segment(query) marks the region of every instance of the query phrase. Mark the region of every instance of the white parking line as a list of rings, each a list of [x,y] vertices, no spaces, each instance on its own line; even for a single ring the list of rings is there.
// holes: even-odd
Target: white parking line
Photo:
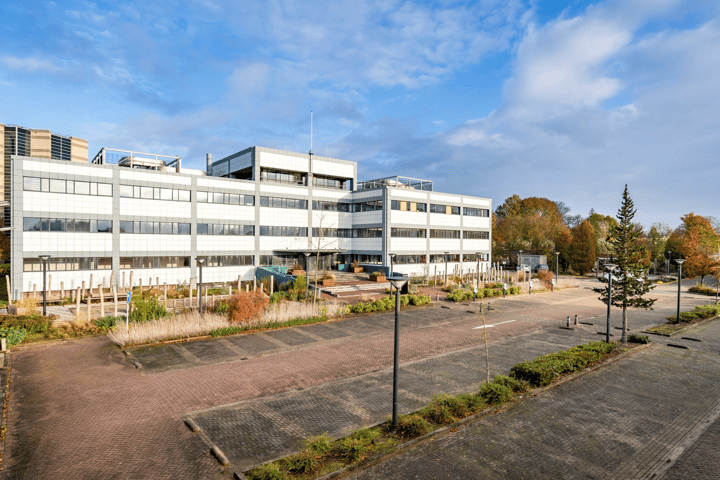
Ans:
[[[478,329],[494,327],[494,326],[512,322],[516,321],[514,320],[508,320],[510,321],[499,322],[499,323],[483,326],[474,327],[473,329]]]

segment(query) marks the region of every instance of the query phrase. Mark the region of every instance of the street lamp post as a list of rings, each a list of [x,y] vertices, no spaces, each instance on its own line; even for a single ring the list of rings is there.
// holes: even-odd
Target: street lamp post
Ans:
[[[554,252],[556,256],[556,282],[560,283],[559,282],[559,256],[560,252]]]
[[[683,259],[675,259],[675,261],[678,265],[678,289],[677,308],[677,312],[676,321],[679,322],[680,320],[680,314],[681,292],[682,269],[682,265],[685,260]]]
[[[392,276],[387,279],[395,289],[396,300],[395,305],[395,321],[394,342],[393,389],[392,412],[392,422],[391,426],[392,430],[395,430],[397,425],[397,400],[398,380],[399,358],[399,324],[400,302],[400,289],[407,283],[407,278],[403,277],[396,277]]]
[[[305,278],[306,280],[306,300],[309,296],[309,272],[310,274],[309,265],[309,258],[311,254],[311,252],[303,252],[304,255],[306,259],[306,266],[305,264],[306,270]]]
[[[202,258],[196,257],[196,261],[199,268],[199,285],[198,289],[199,299],[199,310],[201,317],[203,314],[203,310],[202,287],[202,269],[204,262],[205,264],[206,259]]]
[[[449,252],[444,252],[445,258],[446,267],[445,272],[445,285],[447,285],[448,281],[448,258]]]
[[[46,316],[46,279],[47,261],[50,257],[50,255],[39,255],[39,257],[42,261],[43,265],[43,316]]]
[[[606,343],[610,343],[610,320],[612,289],[612,272],[617,265],[610,263],[605,263],[605,268],[608,272],[608,297],[607,310],[606,333]]]
[[[480,252],[476,252],[477,268],[476,274],[477,280],[477,284],[475,292],[475,302],[477,299],[477,294],[479,290],[480,274],[480,260],[482,253]]]
[[[666,276],[669,276],[670,274],[670,251],[666,251],[667,256],[666,257]]]
[[[389,253],[390,261],[391,261],[390,272],[389,276],[392,277],[394,276],[394,261],[396,257],[396,253]],[[392,296],[393,290],[392,283],[391,285],[390,292],[390,296]]]

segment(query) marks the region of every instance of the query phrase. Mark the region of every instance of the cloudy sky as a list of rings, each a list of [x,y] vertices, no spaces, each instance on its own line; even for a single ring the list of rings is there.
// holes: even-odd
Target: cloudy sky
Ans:
[[[413,2],[392,0],[264,1],[199,0],[179,2],[0,2],[0,123],[21,125],[89,139],[91,157],[103,146],[182,156],[184,166],[203,168],[206,151],[219,158],[253,145],[303,152],[309,151],[309,111],[314,110],[314,153],[357,161],[360,180],[397,174],[434,180],[436,190],[490,197],[496,206],[512,195],[545,197],[565,202],[575,214],[587,215],[589,210],[615,215],[626,182],[644,226],[660,220],[674,227],[684,213],[720,216],[720,88],[720,3],[711,1],[613,0],[603,2],[498,0]]]

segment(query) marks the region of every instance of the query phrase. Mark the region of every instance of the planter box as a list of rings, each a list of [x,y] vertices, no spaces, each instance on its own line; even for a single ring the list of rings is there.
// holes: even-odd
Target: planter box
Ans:
[[[385,275],[381,275],[375,276],[371,275],[370,278],[371,281],[379,282],[384,282],[386,281],[386,277]]]
[[[302,275],[306,275],[306,272],[303,270],[292,270],[292,275],[297,276]]]
[[[351,269],[353,273],[361,273],[365,270],[364,269],[363,267],[352,268],[351,266],[350,270]]]
[[[322,281],[322,285],[325,287],[330,287],[335,286],[335,280],[333,279],[323,279]]]

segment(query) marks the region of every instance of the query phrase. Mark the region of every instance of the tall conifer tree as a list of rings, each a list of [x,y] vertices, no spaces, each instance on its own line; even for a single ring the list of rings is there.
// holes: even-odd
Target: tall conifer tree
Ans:
[[[648,299],[643,297],[654,287],[646,281],[647,269],[645,262],[646,254],[645,249],[639,239],[643,232],[632,223],[636,210],[633,202],[629,195],[627,185],[625,185],[622,203],[617,215],[618,225],[612,227],[610,244],[613,263],[617,264],[614,271],[611,306],[622,307],[622,334],[621,341],[622,345],[627,345],[627,311],[628,307],[647,309],[652,309],[656,299]],[[606,287],[592,289],[601,296],[599,298],[603,303],[608,304],[608,292]]]

